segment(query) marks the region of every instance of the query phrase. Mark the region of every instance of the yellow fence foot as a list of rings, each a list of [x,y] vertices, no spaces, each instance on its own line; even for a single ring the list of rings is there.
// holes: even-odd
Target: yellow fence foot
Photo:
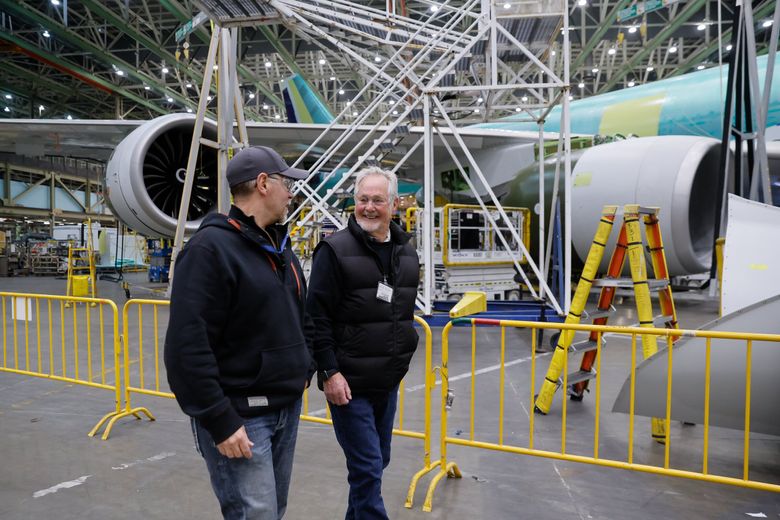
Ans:
[[[103,416],[100,420],[93,428],[88,434],[89,437],[93,437],[100,430],[104,423],[112,417],[122,412],[119,411],[113,411]]]
[[[416,489],[417,484],[420,478],[434,469],[440,465],[441,461],[439,460],[425,467],[419,471],[412,477],[406,499],[405,506],[407,508],[412,508],[413,504],[413,500]]]
[[[122,412],[114,416],[109,422],[104,433],[101,438],[103,440],[107,440],[115,423],[120,419],[126,417],[133,416],[140,420],[141,418],[140,413],[145,414],[150,421],[154,421],[155,419],[153,415],[149,411],[149,410],[143,407],[139,407],[133,409]]]
[[[429,486],[424,504],[422,510],[425,512],[431,512],[432,508],[433,494],[438,483],[443,477],[454,478],[461,478],[462,475],[455,462],[447,464],[446,468],[441,469],[438,474],[434,477]]]

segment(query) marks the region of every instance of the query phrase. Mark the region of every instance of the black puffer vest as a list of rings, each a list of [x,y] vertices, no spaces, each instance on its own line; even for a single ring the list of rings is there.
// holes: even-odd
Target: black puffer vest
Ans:
[[[343,299],[334,321],[334,332],[336,343],[336,355],[340,371],[347,380],[353,392],[377,392],[392,390],[405,375],[418,342],[418,335],[414,328],[413,315],[419,277],[419,260],[416,251],[409,243],[411,236],[393,222],[390,227],[392,244],[391,273],[388,279],[394,289],[390,303],[377,299],[377,285],[384,277],[379,256],[368,244],[368,236],[351,215],[347,228],[328,237],[322,243],[332,248],[339,264],[343,286]]]

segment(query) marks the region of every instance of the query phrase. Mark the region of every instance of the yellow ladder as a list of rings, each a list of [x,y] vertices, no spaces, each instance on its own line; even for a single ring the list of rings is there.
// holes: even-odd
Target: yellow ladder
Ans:
[[[67,283],[66,296],[97,298],[96,283],[95,253],[93,247],[92,237],[91,220],[86,221],[88,234],[87,247],[74,247],[69,244],[67,267]],[[69,307],[71,302],[67,302],[65,307]],[[92,306],[96,305],[92,302]]]
[[[658,321],[653,317],[651,290],[658,290],[661,310],[660,321],[668,328],[678,328],[676,313],[671,290],[658,217],[659,208],[646,208],[634,204],[624,206],[624,216],[616,247],[612,254],[605,278],[599,279],[595,278],[603,257],[607,242],[612,229],[617,211],[617,206],[605,206],[565,323],[579,323],[592,286],[601,287],[597,316],[594,320],[595,324],[606,325],[617,287],[634,287],[640,327],[655,327]],[[573,345],[574,331],[563,331],[559,336],[554,354],[535,404],[535,411],[544,414],[548,413],[556,390],[562,383],[560,377],[568,351],[584,352],[580,370],[567,377],[567,383],[571,388],[572,399],[581,400],[589,379],[597,376],[592,364],[596,355],[598,336],[594,331],[586,341]],[[640,214],[643,220],[655,279],[648,279],[640,223]],[[658,349],[656,335],[642,335],[643,355],[645,359],[655,354]],[[665,440],[666,429],[662,419],[652,418],[652,437],[661,443]],[[627,254],[631,272],[631,279],[620,278]]]

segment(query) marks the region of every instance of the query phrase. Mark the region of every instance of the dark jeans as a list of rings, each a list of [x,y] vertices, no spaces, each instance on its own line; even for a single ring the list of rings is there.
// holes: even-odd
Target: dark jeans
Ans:
[[[205,460],[211,479],[212,487],[220,503],[223,518],[231,520],[279,520],[285,514],[301,405],[301,398],[286,408],[259,416],[245,419],[245,426],[249,439],[254,443],[251,459],[241,458],[230,459],[219,453],[210,435],[196,420],[192,419],[193,431],[197,448]]]
[[[335,434],[345,454],[350,488],[348,508],[345,516],[346,520],[371,520],[388,518],[381,494],[381,482],[383,470],[389,465],[390,457],[392,431],[397,404],[398,392],[397,388],[388,393],[353,395],[352,400],[346,405],[340,406],[330,405]]]

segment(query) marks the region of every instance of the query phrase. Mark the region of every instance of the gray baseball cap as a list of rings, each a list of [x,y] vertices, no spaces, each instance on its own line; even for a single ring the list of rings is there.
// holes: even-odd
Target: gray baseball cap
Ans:
[[[268,147],[262,146],[254,146],[239,151],[228,164],[226,174],[227,181],[230,187],[237,185],[255,178],[261,173],[276,174],[298,180],[305,179],[308,175],[308,171],[290,167],[276,151]]]

